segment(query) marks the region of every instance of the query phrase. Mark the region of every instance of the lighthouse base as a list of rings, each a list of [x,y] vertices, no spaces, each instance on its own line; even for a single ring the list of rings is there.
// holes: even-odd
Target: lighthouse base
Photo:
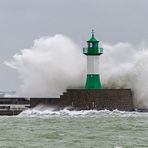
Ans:
[[[103,86],[101,86],[100,75],[98,74],[87,74],[87,78],[85,88],[88,89],[99,89]]]

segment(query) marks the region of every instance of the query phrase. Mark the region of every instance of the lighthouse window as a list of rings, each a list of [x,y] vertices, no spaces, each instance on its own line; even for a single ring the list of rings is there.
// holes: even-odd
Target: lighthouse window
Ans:
[[[90,43],[90,47],[92,47],[92,43]]]
[[[95,43],[94,46],[96,49],[98,47],[98,43]]]

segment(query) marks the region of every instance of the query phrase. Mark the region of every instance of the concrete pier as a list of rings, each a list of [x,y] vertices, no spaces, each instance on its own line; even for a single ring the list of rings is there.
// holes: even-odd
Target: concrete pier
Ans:
[[[30,101],[26,99],[28,98],[23,98],[15,97],[17,98],[11,97],[4,97],[0,98],[0,115],[5,115],[9,116],[14,115],[18,115],[20,113],[24,110],[28,108],[29,106],[30,108]]]

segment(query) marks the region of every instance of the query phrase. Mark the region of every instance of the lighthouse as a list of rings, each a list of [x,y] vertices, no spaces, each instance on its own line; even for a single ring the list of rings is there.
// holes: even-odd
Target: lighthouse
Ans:
[[[87,89],[99,89],[103,86],[101,86],[101,82],[99,72],[99,57],[102,53],[103,55],[103,48],[99,47],[99,41],[95,38],[94,34],[94,30],[92,30],[92,34],[91,38],[87,41],[87,46],[88,46],[87,48],[83,48],[83,55],[84,53],[87,57],[87,75],[85,87]]]

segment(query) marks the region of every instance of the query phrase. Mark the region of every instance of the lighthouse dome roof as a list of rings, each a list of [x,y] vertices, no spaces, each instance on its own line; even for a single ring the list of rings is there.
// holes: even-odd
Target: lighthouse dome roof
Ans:
[[[92,31],[92,35],[91,38],[86,42],[100,42],[95,38],[94,33],[95,33],[93,29]]]
[[[99,42],[93,35],[87,42]]]

